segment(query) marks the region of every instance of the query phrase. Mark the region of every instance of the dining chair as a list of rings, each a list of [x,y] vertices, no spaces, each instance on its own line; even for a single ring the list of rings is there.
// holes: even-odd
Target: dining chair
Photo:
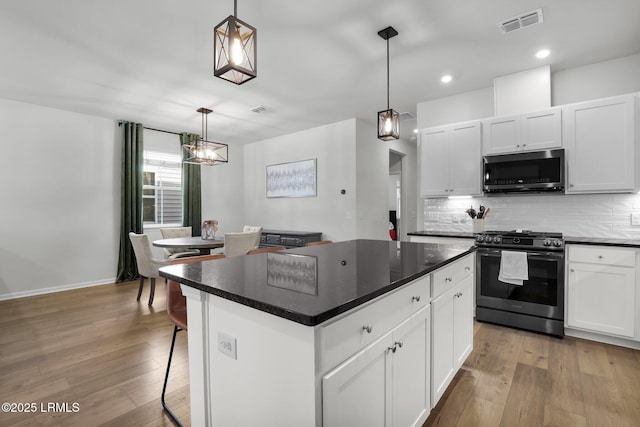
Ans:
[[[174,329],[166,371],[162,390],[161,399],[162,406],[168,415],[175,424],[182,427],[182,425],[175,415],[166,404],[165,397],[168,380],[177,333],[180,331],[187,331],[187,317],[186,298],[182,293],[179,283],[172,280],[168,280],[167,285],[167,298],[166,296],[167,312],[169,318],[174,325]],[[170,264],[177,264],[199,262],[223,258],[226,256],[219,253],[215,255],[208,255],[176,259],[172,260]]]
[[[260,246],[260,241],[262,233],[263,227],[261,226],[255,226],[245,225],[243,228],[243,232],[253,232],[258,233],[258,235],[256,243],[256,247]]]
[[[192,237],[192,226],[187,226],[185,227],[181,227],[161,228],[160,231],[163,239],[177,238],[184,237]],[[172,260],[177,258],[195,256],[200,255],[200,251],[183,248],[163,248],[166,258]]]
[[[274,252],[286,250],[286,246],[271,246],[273,247],[268,247],[253,249],[248,251],[247,254],[248,255],[256,254],[260,253],[269,252]]]
[[[225,233],[224,248],[224,253],[227,257],[232,256],[245,255],[248,251],[259,247],[261,232],[229,232]]]
[[[159,268],[168,265],[170,261],[157,259],[153,257],[150,242],[148,236],[145,234],[137,234],[130,231],[129,236],[134,252],[136,260],[138,272],[140,276],[140,283],[137,298],[139,302],[142,292],[145,277],[150,279],[150,293],[148,305],[152,305],[155,291],[155,279],[159,277]]]
[[[311,246],[327,244],[333,243],[333,241],[331,240],[324,240],[320,241],[309,242],[304,246]]]

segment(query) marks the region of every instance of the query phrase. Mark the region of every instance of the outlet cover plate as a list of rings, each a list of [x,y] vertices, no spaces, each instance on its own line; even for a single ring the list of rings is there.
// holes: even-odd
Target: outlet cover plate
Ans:
[[[235,360],[237,360],[237,343],[236,338],[221,332],[218,332],[218,350],[222,353],[226,355]]]

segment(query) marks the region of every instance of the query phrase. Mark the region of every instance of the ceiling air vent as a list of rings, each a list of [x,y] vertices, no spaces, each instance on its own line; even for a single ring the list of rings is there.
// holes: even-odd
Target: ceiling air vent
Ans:
[[[542,9],[537,9],[537,10],[525,13],[519,16],[513,17],[498,23],[498,25],[502,33],[504,34],[520,29],[536,24],[543,22],[543,18]]]
[[[261,105],[257,105],[259,106],[254,107],[248,110],[255,113],[259,113],[266,112],[267,110],[267,108]]]
[[[402,112],[404,113],[400,113],[399,116],[400,121],[404,121],[408,120],[415,119],[415,115],[409,112]]]

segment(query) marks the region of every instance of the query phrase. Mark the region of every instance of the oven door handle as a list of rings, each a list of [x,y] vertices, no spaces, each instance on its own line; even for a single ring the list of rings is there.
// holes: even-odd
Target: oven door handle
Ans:
[[[553,258],[564,258],[564,251],[552,252],[532,252],[524,250],[520,250],[519,252],[526,252],[528,256],[538,257]],[[502,252],[502,250],[496,249],[482,249],[477,251],[479,255],[500,255]],[[512,250],[511,248],[507,250]]]

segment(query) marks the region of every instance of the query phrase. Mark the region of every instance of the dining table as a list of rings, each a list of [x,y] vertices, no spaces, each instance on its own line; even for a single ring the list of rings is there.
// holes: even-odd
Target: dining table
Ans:
[[[160,248],[187,249],[195,249],[199,251],[201,255],[209,255],[212,249],[220,248],[224,247],[224,241],[220,240],[204,239],[199,236],[194,236],[192,237],[185,237],[162,239],[153,241],[152,245]]]

